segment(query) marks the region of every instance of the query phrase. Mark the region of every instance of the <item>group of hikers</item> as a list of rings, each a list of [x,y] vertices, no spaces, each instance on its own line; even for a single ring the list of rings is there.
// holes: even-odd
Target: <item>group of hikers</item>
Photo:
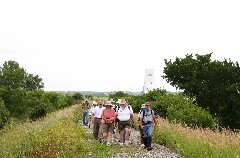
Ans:
[[[98,102],[94,101],[93,100],[91,108],[87,99],[82,103],[83,115],[83,125],[91,128],[93,124],[93,132],[94,138],[98,140],[103,143],[106,143],[107,146],[110,146],[114,139],[117,143],[118,141],[120,146],[129,146],[129,139],[131,131],[130,129],[134,126],[133,110],[132,108],[125,99],[118,99],[116,102],[112,99],[108,101],[104,100],[98,100]],[[141,146],[148,150],[152,150],[151,142],[152,144],[152,131],[156,123],[154,112],[151,108],[151,102],[147,102],[141,105],[141,109],[138,114],[138,122],[140,134]]]

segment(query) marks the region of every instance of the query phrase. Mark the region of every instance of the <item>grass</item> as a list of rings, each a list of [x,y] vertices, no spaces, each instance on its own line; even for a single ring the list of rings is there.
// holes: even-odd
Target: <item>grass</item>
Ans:
[[[180,124],[170,123],[163,119],[158,119],[158,127],[154,131],[154,141],[161,144],[165,145],[170,148],[174,149],[184,157],[199,158],[235,158],[240,157],[240,135],[236,133],[232,132],[228,130],[218,131],[214,131],[207,129],[197,128],[193,129],[188,127],[184,127]]]
[[[20,125],[15,125],[11,127],[6,128],[0,131],[0,157],[3,158],[38,158],[42,157],[51,158],[60,158],[64,157],[69,158],[75,157],[92,158],[92,157],[99,158],[103,158],[108,157],[119,151],[119,145],[112,145],[110,148],[102,144],[98,141],[94,139],[92,134],[86,134],[82,126],[77,123],[82,117],[81,105],[74,105],[72,106],[47,115],[44,119],[38,120],[34,122],[26,122]],[[132,152],[133,150],[130,149],[126,151]]]

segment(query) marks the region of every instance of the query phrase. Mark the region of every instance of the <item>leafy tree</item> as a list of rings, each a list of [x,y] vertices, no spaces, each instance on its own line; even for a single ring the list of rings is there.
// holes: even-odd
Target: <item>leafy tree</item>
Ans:
[[[75,93],[71,96],[76,100],[83,100],[84,99],[82,94],[80,93]]]
[[[200,106],[209,110],[212,115],[219,119],[220,124],[226,127],[235,128],[240,128],[240,102],[239,98],[240,84],[240,70],[238,62],[235,63],[230,60],[218,61],[216,60],[212,61],[211,58],[212,53],[204,55],[200,55],[196,54],[194,59],[192,54],[188,54],[182,59],[177,57],[174,62],[165,60],[165,64],[164,71],[165,75],[163,76],[170,84],[178,89],[183,90],[183,93],[187,95],[191,99]]]
[[[109,95],[109,99],[113,99],[116,100],[122,98],[126,98],[130,96],[132,96],[128,94],[121,91],[117,91],[116,93],[110,94]]]
[[[34,76],[33,74],[28,74],[25,69],[20,67],[18,63],[14,61],[8,61],[4,63],[2,67],[0,67],[0,86],[2,87],[6,87],[14,89],[20,89],[31,90],[31,91],[35,90],[39,90],[45,87],[44,86],[44,85],[41,78],[40,79],[38,75]]]

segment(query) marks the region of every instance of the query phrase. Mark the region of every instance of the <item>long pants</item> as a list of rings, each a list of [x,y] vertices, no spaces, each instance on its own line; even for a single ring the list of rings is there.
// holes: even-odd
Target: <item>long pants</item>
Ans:
[[[102,125],[101,120],[103,119],[94,118],[94,128],[93,126],[94,132],[93,131],[95,139],[99,139],[97,138],[101,139],[102,137]]]
[[[145,126],[144,124],[143,133],[143,141],[145,146],[147,147],[151,147],[152,137],[152,124],[146,124]]]
[[[83,123],[84,125],[88,125],[89,114],[88,110],[87,112],[83,112]]]

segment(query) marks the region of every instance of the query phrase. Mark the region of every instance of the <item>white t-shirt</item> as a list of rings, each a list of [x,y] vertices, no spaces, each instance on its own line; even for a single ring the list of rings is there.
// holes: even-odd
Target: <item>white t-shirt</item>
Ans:
[[[91,112],[92,113],[94,108],[95,108],[93,105],[89,111],[89,116],[91,116]]]
[[[133,114],[133,110],[130,108],[129,110],[128,106],[125,106],[125,108],[120,107],[116,113],[117,117],[120,121],[126,121],[130,120],[130,116]]]
[[[101,118],[102,112],[105,108],[105,107],[98,108],[100,107],[98,106],[96,106],[92,111],[92,112],[94,115],[94,117]]]

